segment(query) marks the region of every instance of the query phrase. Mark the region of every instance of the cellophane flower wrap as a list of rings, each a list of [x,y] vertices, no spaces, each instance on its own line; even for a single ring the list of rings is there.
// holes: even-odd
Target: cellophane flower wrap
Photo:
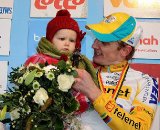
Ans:
[[[71,87],[74,82],[74,77],[78,76],[76,71],[71,65],[68,61],[61,60],[57,65],[39,64],[30,64],[27,66],[23,66],[15,68],[11,68],[14,70],[9,74],[9,81],[15,85],[8,89],[5,93],[0,96],[0,100],[1,102],[0,106],[3,111],[0,116],[3,115],[0,122],[6,123],[10,123],[10,130],[62,130],[69,126],[71,122],[75,120],[75,116],[74,112],[79,109],[79,105],[72,93]],[[10,113],[11,118],[8,119],[4,118],[6,111]]]

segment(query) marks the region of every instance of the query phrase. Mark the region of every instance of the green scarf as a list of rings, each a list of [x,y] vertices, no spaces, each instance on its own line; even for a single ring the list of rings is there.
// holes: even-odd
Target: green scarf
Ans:
[[[37,52],[40,53],[42,53],[50,56],[57,59],[60,59],[61,55],[64,54],[70,57],[72,57],[72,54],[70,53],[64,53],[64,52],[62,53],[53,46],[55,45],[52,45],[50,41],[49,41],[44,37],[42,37],[38,44],[37,48]],[[84,69],[88,72],[89,72],[93,79],[96,85],[98,85],[97,74],[96,76],[96,71],[89,59],[86,56],[82,55],[81,56],[81,60],[80,60],[78,68],[83,69]]]

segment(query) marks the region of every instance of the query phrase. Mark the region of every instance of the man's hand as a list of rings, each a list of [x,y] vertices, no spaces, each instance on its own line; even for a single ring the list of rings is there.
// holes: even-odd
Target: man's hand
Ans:
[[[102,92],[101,91],[95,84],[90,75],[88,72],[82,69],[76,69],[78,73],[78,77],[76,79],[75,77],[75,82],[73,86],[71,87],[77,91],[81,92],[82,93],[89,98],[92,102],[97,98],[99,97],[97,96],[100,96]]]

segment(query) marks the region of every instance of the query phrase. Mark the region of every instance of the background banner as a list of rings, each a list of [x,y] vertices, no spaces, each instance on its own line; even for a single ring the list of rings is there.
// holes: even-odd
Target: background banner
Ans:
[[[0,0],[0,18],[7,18],[11,19],[12,18],[13,10],[13,0]]]
[[[87,0],[46,0],[48,1],[44,0],[31,0],[31,4],[30,17],[53,17],[55,16],[57,11],[61,9],[68,9],[70,12],[72,17],[77,18],[86,18],[87,16]]]
[[[135,17],[146,18],[160,18],[160,0],[104,0],[104,16],[106,16],[114,12],[126,12]]]
[[[2,94],[7,88],[7,77],[8,65],[8,61],[0,61],[0,69],[1,67],[0,76],[0,94]]]
[[[136,51],[134,55],[134,58],[138,58],[151,59],[160,59],[160,28],[159,30],[160,26],[160,22],[148,22],[144,21],[146,22],[138,22],[137,24],[141,26],[142,26],[143,30],[143,32],[142,36],[140,40],[140,42],[136,48]]]
[[[10,38],[11,24],[11,19],[0,19],[0,55],[9,55],[10,43]]]

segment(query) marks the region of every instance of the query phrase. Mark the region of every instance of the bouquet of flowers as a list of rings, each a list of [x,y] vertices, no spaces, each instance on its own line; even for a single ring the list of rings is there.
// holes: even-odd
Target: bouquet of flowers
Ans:
[[[70,88],[74,82],[74,77],[78,76],[76,71],[71,65],[68,61],[60,60],[57,65],[39,64],[30,64],[27,66],[23,66],[15,68],[11,68],[13,69],[9,76],[9,81],[15,85],[8,89],[5,94],[0,95],[0,99],[1,103],[0,106],[2,110],[0,114],[0,118],[1,122],[6,123],[10,123],[10,130],[62,130],[69,126],[72,121],[76,118],[74,112],[79,108],[79,104],[76,100],[72,93]],[[9,112],[12,117],[8,119],[5,119],[6,112]]]

